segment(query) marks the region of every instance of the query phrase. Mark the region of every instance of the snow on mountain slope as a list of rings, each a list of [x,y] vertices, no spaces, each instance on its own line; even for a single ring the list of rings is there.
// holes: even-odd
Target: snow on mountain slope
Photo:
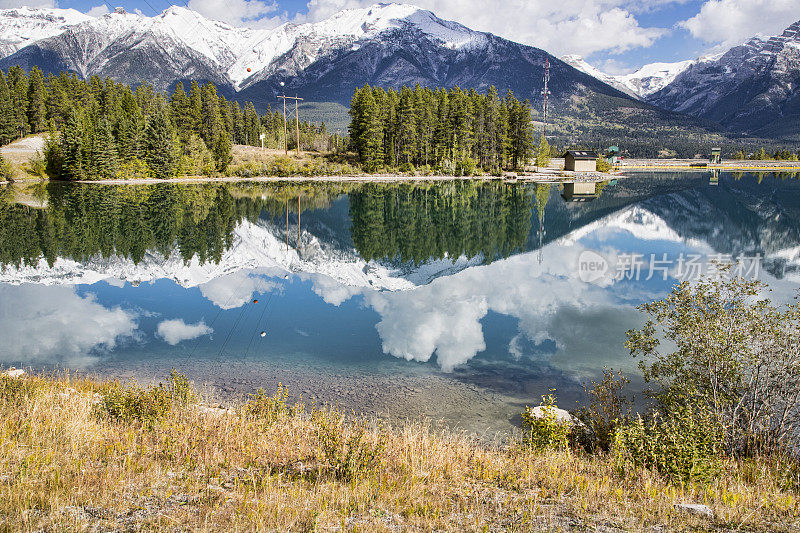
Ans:
[[[0,57],[4,57],[13,53],[23,47],[40,40],[60,34],[69,27],[91,20],[91,17],[73,9],[58,9],[21,7],[19,8],[0,10]]]
[[[581,56],[575,55],[563,56],[562,60],[581,71],[594,77],[636,98],[643,99],[669,85],[677,76],[690,67],[695,64],[713,61],[719,58],[721,54],[710,56],[706,56],[693,60],[688,60],[672,63],[659,62],[645,65],[633,73],[622,75],[610,75],[587,63]]]
[[[297,49],[295,68],[301,70],[332,50],[356,46],[359,41],[374,38],[385,32],[400,29],[417,31],[451,49],[461,49],[487,42],[486,35],[453,22],[443,21],[430,12],[408,4],[377,4],[370,7],[344,10],[321,22],[302,24],[286,23],[273,30],[238,28],[206,18],[187,8],[172,6],[158,16],[149,17],[120,10],[94,18],[70,9],[34,9],[24,8],[0,11],[0,57],[6,57],[29,45],[69,32],[71,40],[77,39],[81,44],[81,55],[71,66],[83,75],[90,75],[102,70],[103,60],[95,61],[108,48],[136,47],[141,40],[158,39],[167,50],[185,47],[202,56],[238,89],[247,79],[265,71],[283,55]]]
[[[791,25],[780,35],[767,38],[755,37],[743,45],[734,47],[721,56],[705,62],[692,65],[678,76],[666,87],[647,98],[648,102],[663,108],[718,122],[730,130],[757,136],[771,136],[787,138],[800,135],[800,96],[797,91],[800,80],[800,20]]]
[[[560,58],[561,60],[579,70],[635,98],[639,98],[642,96],[629,85],[622,81],[619,76],[610,75],[593,66],[588,63],[579,55],[567,55]]]

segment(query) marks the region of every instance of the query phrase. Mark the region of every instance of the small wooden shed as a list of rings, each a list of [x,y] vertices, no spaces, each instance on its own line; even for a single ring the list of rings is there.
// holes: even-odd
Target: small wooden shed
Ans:
[[[565,152],[564,156],[565,165],[564,170],[568,171],[585,172],[592,172],[596,171],[597,160],[599,156],[596,152],[589,150],[569,150]]]

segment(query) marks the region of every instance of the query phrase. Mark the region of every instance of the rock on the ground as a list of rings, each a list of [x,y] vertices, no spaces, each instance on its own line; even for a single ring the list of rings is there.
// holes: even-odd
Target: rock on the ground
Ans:
[[[2,373],[2,376],[14,378],[19,378],[25,375],[25,371],[22,369],[17,369],[13,367],[10,367],[10,368]]]
[[[703,504],[683,503],[678,503],[680,504],[675,504],[675,508],[693,514],[701,515],[710,517],[713,516],[713,510],[708,506]]]
[[[571,414],[566,410],[553,406],[546,406],[540,405],[530,409],[531,414],[537,418],[545,418],[545,415],[549,412],[555,412],[556,420],[561,423],[566,423],[572,425],[579,424],[579,421]]]

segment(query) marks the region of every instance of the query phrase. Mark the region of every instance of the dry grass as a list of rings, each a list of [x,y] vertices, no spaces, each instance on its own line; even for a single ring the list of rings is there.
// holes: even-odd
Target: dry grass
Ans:
[[[605,455],[587,456],[568,451],[535,453],[519,445],[488,445],[461,434],[435,429],[424,423],[407,423],[390,428],[379,421],[340,416],[336,411],[294,408],[280,394],[230,411],[177,402],[156,424],[112,420],[103,410],[103,397],[115,388],[113,383],[99,383],[66,374],[52,377],[0,378],[0,524],[3,530],[222,530],[226,531],[285,530],[460,530],[647,529],[693,529],[798,530],[798,490],[781,464],[768,460],[726,464],[726,476],[711,485],[673,486],[646,470],[621,479]],[[678,502],[706,503],[715,510],[713,520],[674,509]]]

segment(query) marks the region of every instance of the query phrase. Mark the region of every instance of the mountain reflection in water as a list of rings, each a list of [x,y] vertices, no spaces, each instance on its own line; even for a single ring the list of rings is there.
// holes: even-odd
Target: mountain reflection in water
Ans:
[[[174,365],[186,370],[192,378],[235,396],[283,380],[302,393],[362,410],[428,414],[472,426],[505,427],[520,407],[555,386],[566,402],[579,397],[580,381],[596,377],[604,365],[636,375],[635,363],[622,346],[625,331],[642,321],[635,305],[664,295],[681,274],[675,267],[654,273],[646,263],[637,278],[607,276],[587,281],[579,272],[579,259],[587,252],[610,258],[633,254],[674,259],[682,255],[764,257],[759,275],[773,286],[776,299],[791,299],[800,284],[800,181],[780,176],[722,175],[717,181],[701,174],[638,174],[566,195],[562,186],[459,181],[424,184],[313,184],[91,185],[54,184],[0,188],[0,361],[4,364],[77,367],[105,375],[159,377]]]

